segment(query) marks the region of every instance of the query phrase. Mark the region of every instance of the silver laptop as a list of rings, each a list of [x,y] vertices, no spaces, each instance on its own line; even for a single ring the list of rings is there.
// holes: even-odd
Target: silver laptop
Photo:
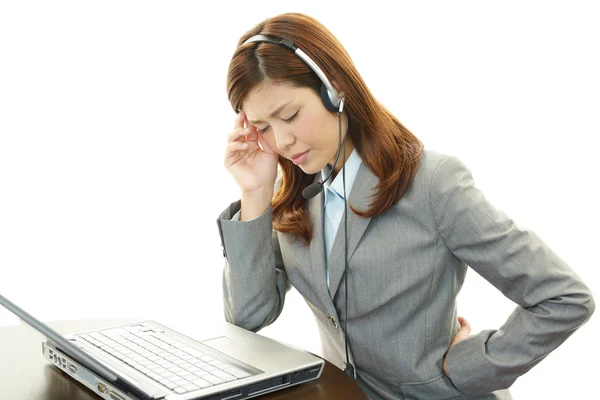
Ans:
[[[152,400],[156,399],[177,400],[205,399],[216,400],[235,400],[255,397],[319,378],[325,365],[323,360],[309,353],[225,322],[217,325],[213,324],[203,329],[201,341],[193,339],[154,321],[143,321],[63,336],[0,295],[0,304],[47,337],[42,344],[42,355],[58,368],[87,387],[102,398],[113,400]]]

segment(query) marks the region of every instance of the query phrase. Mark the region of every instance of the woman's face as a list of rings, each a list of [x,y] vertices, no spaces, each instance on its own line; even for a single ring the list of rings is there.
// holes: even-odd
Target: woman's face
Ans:
[[[277,84],[267,81],[249,93],[242,104],[242,109],[251,125],[257,128],[260,141],[263,149],[270,149],[282,156],[290,159],[302,169],[306,174],[316,174],[328,163],[333,166],[339,138],[338,114],[333,114],[326,109],[321,99],[312,89],[305,87],[296,87],[286,84]],[[346,158],[350,155],[353,146],[348,138],[346,152]],[[335,168],[336,172],[343,166],[342,153]],[[343,115],[342,122],[342,135],[345,135],[345,125],[346,119]]]

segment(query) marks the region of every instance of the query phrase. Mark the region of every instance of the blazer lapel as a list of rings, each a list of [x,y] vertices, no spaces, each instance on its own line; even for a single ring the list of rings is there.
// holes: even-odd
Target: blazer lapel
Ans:
[[[363,218],[355,214],[350,208],[350,204],[360,210],[367,210],[372,200],[370,196],[375,192],[375,187],[379,182],[378,178],[372,173],[363,162],[360,167],[348,198],[348,205],[347,209],[348,213],[347,223],[348,227],[348,260],[350,260],[358,244],[371,220],[370,217]],[[336,293],[339,287],[345,267],[344,256],[344,220],[345,214],[344,212],[337,232],[334,241],[329,259],[329,277],[331,298],[335,298]],[[321,227],[321,241],[323,235]]]

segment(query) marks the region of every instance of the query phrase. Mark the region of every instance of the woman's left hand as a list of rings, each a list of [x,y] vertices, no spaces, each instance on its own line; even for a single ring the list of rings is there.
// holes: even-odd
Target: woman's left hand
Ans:
[[[460,323],[461,327],[455,336],[450,345],[446,354],[447,354],[451,347],[455,344],[468,338],[471,332],[471,326],[469,322],[463,317],[458,317],[458,322]],[[446,367],[446,355],[444,355],[443,368],[446,375],[450,377]]]

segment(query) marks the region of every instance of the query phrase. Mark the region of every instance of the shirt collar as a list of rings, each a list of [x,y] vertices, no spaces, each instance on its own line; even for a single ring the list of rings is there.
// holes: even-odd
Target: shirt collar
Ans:
[[[348,158],[343,167],[336,175],[332,183],[331,178],[326,182],[324,182],[325,204],[327,201],[327,197],[330,193],[335,193],[343,199],[344,198],[343,177],[343,171],[345,168],[346,194],[349,195],[355,179],[358,173],[362,160],[354,148],[352,152]],[[321,179],[324,180],[332,169],[327,163],[321,171]]]

